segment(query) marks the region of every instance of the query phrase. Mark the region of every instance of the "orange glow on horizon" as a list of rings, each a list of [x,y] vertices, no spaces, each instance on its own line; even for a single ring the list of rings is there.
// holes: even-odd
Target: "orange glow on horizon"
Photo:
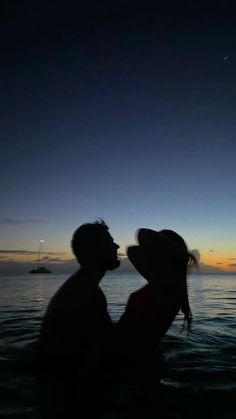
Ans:
[[[236,272],[236,252],[227,252],[209,251],[206,253],[201,255],[201,259],[200,262],[206,265],[212,266],[224,270],[222,271],[232,272]]]

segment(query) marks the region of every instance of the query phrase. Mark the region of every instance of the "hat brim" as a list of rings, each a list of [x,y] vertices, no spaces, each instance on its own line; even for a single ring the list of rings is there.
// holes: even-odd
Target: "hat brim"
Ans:
[[[131,262],[135,268],[144,278],[150,282],[153,275],[154,268],[153,264],[150,259],[150,254],[143,247],[139,246],[130,246],[132,247],[128,247],[127,252],[128,257]]]

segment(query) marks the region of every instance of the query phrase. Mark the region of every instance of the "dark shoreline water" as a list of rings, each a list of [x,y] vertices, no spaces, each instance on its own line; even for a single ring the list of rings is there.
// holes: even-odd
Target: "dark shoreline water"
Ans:
[[[189,336],[182,332],[182,314],[178,315],[175,321],[161,345],[162,352],[159,370],[156,375],[156,387],[147,382],[146,389],[152,402],[156,400],[155,408],[146,406],[146,412],[137,411],[137,417],[156,417],[160,412],[158,403],[165,401],[166,409],[165,416],[172,418],[194,418],[213,417],[219,419],[235,419],[236,373],[236,335],[235,330],[236,308],[236,275],[193,275],[189,280],[189,290],[191,305],[194,314],[193,331]],[[26,275],[24,276],[0,277],[1,300],[0,305],[0,369],[1,373],[0,384],[0,418],[36,419],[41,417],[35,408],[35,385],[30,364],[42,317],[50,297],[65,279],[65,275],[35,276]],[[144,283],[141,277],[133,273],[127,274],[112,273],[103,279],[102,286],[107,296],[109,310],[114,321],[118,320],[123,311],[128,295]],[[119,406],[124,405],[128,390],[128,383],[117,383],[117,412],[106,411],[105,405],[102,418],[115,418],[129,416],[127,412],[119,411]],[[136,398],[140,391],[134,383],[133,391]]]

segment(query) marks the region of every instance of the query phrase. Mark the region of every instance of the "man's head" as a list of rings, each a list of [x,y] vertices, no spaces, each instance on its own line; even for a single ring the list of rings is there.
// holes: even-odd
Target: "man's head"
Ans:
[[[72,238],[71,245],[73,251],[78,261],[82,267],[96,266],[105,270],[113,270],[119,266],[120,262],[117,258],[117,251],[119,247],[113,240],[111,236],[108,231],[108,226],[101,219],[93,223],[89,223],[81,225],[74,233]]]

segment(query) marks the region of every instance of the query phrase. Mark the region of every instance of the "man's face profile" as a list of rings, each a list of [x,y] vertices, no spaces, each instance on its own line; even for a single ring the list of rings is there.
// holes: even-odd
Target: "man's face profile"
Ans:
[[[118,245],[114,242],[112,237],[108,232],[104,232],[101,236],[101,240],[99,242],[99,247],[98,252],[99,256],[99,260],[104,267],[106,269],[111,270],[115,269],[120,265],[120,261],[118,260],[117,251],[119,249],[119,245]]]

